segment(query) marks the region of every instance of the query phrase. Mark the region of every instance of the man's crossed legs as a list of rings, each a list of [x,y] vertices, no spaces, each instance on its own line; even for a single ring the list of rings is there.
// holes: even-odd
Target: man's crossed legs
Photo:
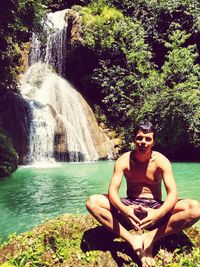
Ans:
[[[139,258],[143,267],[155,266],[155,262],[152,255],[152,251],[154,242],[160,239],[165,236],[175,233],[191,226],[200,219],[200,205],[198,201],[189,199],[181,200],[178,201],[171,212],[171,214],[168,214],[164,219],[159,227],[155,225],[156,228],[151,230],[146,233],[139,235],[132,235],[119,221],[118,216],[116,210],[110,202],[107,195],[91,195],[87,202],[86,206],[88,210],[101,224],[121,238],[128,242]],[[126,202],[126,199],[122,199],[122,203],[124,201]],[[159,204],[158,206],[152,208],[159,208]],[[129,203],[124,203],[125,205]]]

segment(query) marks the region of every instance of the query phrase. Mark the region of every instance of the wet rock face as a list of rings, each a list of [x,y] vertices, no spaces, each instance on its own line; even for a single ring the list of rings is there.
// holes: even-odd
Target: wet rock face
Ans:
[[[99,157],[99,159],[106,159],[113,158],[113,154],[114,146],[113,142],[108,137],[103,131],[101,127],[100,128],[96,120],[96,119],[92,110],[85,100],[82,97],[82,100],[81,100],[88,118],[88,122],[95,147],[96,147]]]
[[[17,169],[18,163],[18,157],[15,151],[12,146],[11,142],[8,137],[0,133],[0,178],[7,176],[8,176]]]
[[[80,97],[86,113],[87,114],[88,126],[90,130],[92,140],[97,151],[99,160],[100,159],[104,159],[113,158],[113,154],[115,143],[110,139],[108,137],[99,126],[92,110],[85,100],[81,97]],[[56,124],[55,132],[54,145],[54,156],[56,160],[67,161],[69,160],[69,154],[68,156],[69,151],[67,149],[67,145],[66,132],[65,127],[63,123],[59,118],[59,116],[55,116]],[[80,152],[79,161],[82,161],[81,153]]]
[[[113,158],[114,142],[110,139],[108,137],[99,126],[94,115],[93,111],[81,95],[79,93],[78,97],[80,102],[82,103],[84,111],[87,117],[87,126],[89,129],[92,141],[97,151],[98,155],[98,159],[104,159]],[[67,129],[65,129],[65,126],[60,118],[58,114],[55,114],[55,110],[51,107],[51,111],[54,116],[56,123],[55,133],[54,144],[54,157],[58,160],[65,161],[69,159],[69,154],[67,140],[66,136],[67,134]],[[79,156],[79,161],[82,161],[83,154],[81,157],[81,152]]]
[[[68,29],[69,29],[68,33],[68,37],[71,45],[74,46],[77,44],[79,44],[83,43],[83,38],[82,25],[82,21],[80,16],[79,13],[71,9],[68,9],[66,13],[68,22]]]
[[[2,118],[2,124],[7,134],[11,139],[14,147],[18,155],[18,157],[19,163],[23,163],[24,159],[24,158],[28,152],[29,146],[29,128],[31,117],[30,109],[27,103],[22,97],[20,93],[14,93],[10,92],[4,97],[3,104],[3,110],[4,110]]]
[[[73,161],[92,160],[113,158],[114,143],[97,123],[96,119],[91,108],[79,93],[64,79],[65,75],[61,75],[65,71],[66,57],[67,51],[65,51],[68,46],[72,47],[83,43],[82,34],[82,25],[81,18],[78,12],[70,9],[66,9],[61,11],[49,14],[49,23],[55,27],[53,31],[49,33],[46,45],[42,45],[36,35],[32,40],[30,59],[30,65],[25,74],[22,74],[20,78],[21,87],[20,89],[23,96],[20,100],[21,105],[17,109],[19,114],[14,117],[19,129],[17,134],[12,135],[21,163],[27,163],[33,161],[35,157],[34,153],[30,155],[30,149],[33,152],[40,150],[40,155],[37,155],[37,161],[45,158],[48,153],[47,159],[54,158],[60,161]],[[44,135],[38,143],[32,146],[30,140],[38,141],[38,131]],[[46,131],[51,133],[51,137],[43,132],[42,124],[46,125]],[[36,125],[33,125],[33,121],[37,121],[41,128],[36,130]],[[46,141],[46,147],[41,154],[41,151]],[[79,115],[82,119],[76,119]],[[71,157],[70,154],[75,155]]]
[[[30,123],[30,153],[28,157],[30,160],[35,162],[53,159],[54,158],[59,161],[89,161],[112,158],[113,143],[98,125],[95,117],[93,111],[78,91],[77,91],[63,78],[58,75],[49,68],[47,64],[41,63],[34,63],[21,78],[21,91],[25,99],[30,106],[33,117]]]

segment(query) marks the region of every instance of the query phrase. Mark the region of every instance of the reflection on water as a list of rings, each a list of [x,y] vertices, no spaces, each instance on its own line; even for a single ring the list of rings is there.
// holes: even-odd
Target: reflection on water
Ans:
[[[106,193],[109,184],[113,169],[114,161],[101,161],[92,163],[60,163],[46,167],[42,166],[38,167],[22,167],[9,177],[0,180],[0,237],[4,238],[10,233],[16,232],[19,233],[28,230],[44,221],[46,219],[55,217],[65,213],[86,213],[85,202],[89,195],[99,193]],[[196,163],[174,163],[173,168],[179,192],[179,198],[193,198],[200,201],[199,189],[200,173],[200,164]],[[120,192],[121,196],[125,194],[125,183],[123,182]]]

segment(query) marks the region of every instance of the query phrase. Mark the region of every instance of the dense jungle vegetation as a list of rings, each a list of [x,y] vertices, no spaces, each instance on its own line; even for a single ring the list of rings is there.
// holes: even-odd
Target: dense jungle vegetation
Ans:
[[[18,75],[22,72],[21,61],[21,52],[24,45],[30,40],[32,31],[41,32],[41,21],[48,12],[70,8],[78,13],[81,19],[81,40],[68,46],[67,69],[66,76],[82,94],[92,107],[99,122],[103,122],[108,127],[114,130],[123,140],[122,151],[129,150],[133,143],[132,136],[134,127],[138,120],[145,118],[150,119],[157,126],[157,148],[172,159],[179,160],[200,160],[200,154],[200,55],[200,5],[198,0],[160,0],[139,0],[135,1],[123,0],[102,0],[98,1],[82,0],[39,0],[2,0],[0,19],[1,70],[0,75],[0,123],[2,135],[9,137],[8,141],[13,145],[19,155],[21,151],[21,146],[17,145],[16,138],[20,139],[22,144],[28,135],[28,129],[24,126],[27,119],[22,112],[28,108],[21,98],[17,85]],[[11,160],[16,159],[16,155],[10,153]]]

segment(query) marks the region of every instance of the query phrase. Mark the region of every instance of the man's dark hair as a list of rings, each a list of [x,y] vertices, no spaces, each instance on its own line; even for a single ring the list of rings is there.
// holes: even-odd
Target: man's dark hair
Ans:
[[[153,132],[154,134],[154,138],[155,140],[155,135],[156,133],[155,128],[151,122],[147,120],[142,120],[144,121],[140,121],[136,126],[134,132],[134,140],[136,136],[139,131],[141,131],[145,133]]]

